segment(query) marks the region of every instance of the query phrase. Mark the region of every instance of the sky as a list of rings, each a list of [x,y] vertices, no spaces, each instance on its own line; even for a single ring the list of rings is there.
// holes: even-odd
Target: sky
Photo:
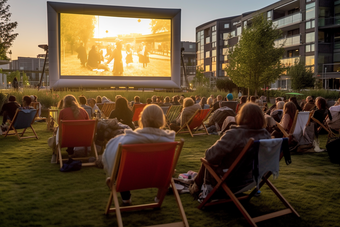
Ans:
[[[125,6],[160,8],[168,8],[181,9],[181,41],[195,41],[195,31],[196,27],[202,24],[215,19],[237,15],[250,11],[258,10],[279,0],[208,0],[171,0],[167,1],[161,0],[54,0],[54,2],[63,2],[89,4]],[[38,47],[39,44],[48,44],[47,11],[47,0],[8,0],[8,4],[10,5],[11,21],[17,21],[18,25],[15,31],[18,35],[10,49],[12,52],[12,59],[15,60],[18,56],[23,57],[35,57],[39,54],[43,54],[44,50]]]

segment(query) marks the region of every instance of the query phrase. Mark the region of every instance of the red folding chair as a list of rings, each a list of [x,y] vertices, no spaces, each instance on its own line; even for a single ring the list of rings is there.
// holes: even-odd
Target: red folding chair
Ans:
[[[94,141],[94,138],[97,126],[97,120],[61,120],[59,128],[58,147],[58,155],[57,159],[60,163],[60,168],[62,167],[63,161],[68,159],[62,159],[61,148],[70,147],[91,147],[95,155],[96,161],[98,160],[98,155]],[[82,163],[82,166],[96,166],[95,162],[90,163]],[[81,158],[73,158],[76,160],[88,159],[90,157],[83,157]]]
[[[197,110],[193,116],[176,132],[176,134],[181,133],[185,133],[189,132],[192,137],[194,137],[194,135],[209,135],[209,134],[206,127],[205,127],[204,123],[208,118],[210,115],[212,110],[210,109],[199,109],[201,110]],[[199,126],[203,126],[205,133],[194,133],[201,127]],[[185,128],[189,129],[186,131],[181,131]],[[195,129],[195,130],[193,133],[192,131]]]
[[[189,226],[186,217],[181,201],[173,180],[172,175],[176,166],[183,144],[183,140],[180,142],[156,143],[144,144],[119,145],[114,165],[110,179],[108,183],[111,190],[110,196],[106,207],[105,214],[109,214],[111,212],[116,212],[118,227],[123,227],[121,211],[126,211],[150,208],[160,208],[170,185],[171,185],[179,208],[182,219],[182,222],[178,222],[158,226]],[[117,192],[121,192],[140,189],[144,189],[147,188],[158,188],[157,201],[159,202],[132,206],[120,207],[118,201]],[[115,208],[111,208],[112,201],[113,199]]]
[[[134,104],[133,109],[133,116],[132,121],[134,122],[139,120],[139,116],[142,111],[147,104]]]

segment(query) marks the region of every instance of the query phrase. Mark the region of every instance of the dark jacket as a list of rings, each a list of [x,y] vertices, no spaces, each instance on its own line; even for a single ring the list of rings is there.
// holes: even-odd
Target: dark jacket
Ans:
[[[230,130],[226,131],[226,133],[213,145],[206,151],[206,158],[209,163],[214,165],[218,165],[217,170],[218,175],[224,175],[223,169],[228,169],[233,163],[244,147],[247,143],[250,138],[254,138],[256,140],[265,139],[269,139],[272,137],[266,129],[250,129],[245,126],[232,126]],[[251,173],[247,173],[246,176],[239,176],[238,182],[242,181],[245,177],[247,179],[251,178]],[[207,180],[211,182],[212,181],[208,180],[213,178],[207,171]]]
[[[13,119],[14,116],[17,108],[21,107],[20,106],[16,101],[12,102],[9,102],[3,105],[3,106],[0,113],[2,114],[2,113],[6,111],[8,115],[11,118],[9,119]]]
[[[127,111],[123,113],[115,109],[115,110],[112,111],[109,117],[110,118],[117,118],[118,121],[129,126],[130,128],[134,130],[135,128],[132,122],[133,114],[131,110],[127,110]]]

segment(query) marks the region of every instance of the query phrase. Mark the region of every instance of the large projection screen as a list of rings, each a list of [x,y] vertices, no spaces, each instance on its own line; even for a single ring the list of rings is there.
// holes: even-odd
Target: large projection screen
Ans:
[[[53,89],[72,88],[90,88],[129,87],[142,88],[180,88],[180,29],[181,9],[163,9],[82,4],[47,2],[48,22],[49,68],[50,87]]]

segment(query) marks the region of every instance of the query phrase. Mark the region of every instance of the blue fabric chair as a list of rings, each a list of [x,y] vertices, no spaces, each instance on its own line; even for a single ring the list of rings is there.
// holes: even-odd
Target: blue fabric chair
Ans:
[[[7,135],[15,135],[17,136],[19,140],[27,138],[34,138],[38,139],[38,137],[35,131],[32,126],[34,122],[37,111],[36,109],[26,109],[18,108],[11,122],[9,127],[4,136],[7,137]],[[27,128],[31,127],[29,128],[31,128],[34,134],[34,136],[23,137],[24,134]],[[18,129],[22,129],[24,130],[20,133],[17,132]],[[10,129],[14,131],[14,133],[9,133]]]

